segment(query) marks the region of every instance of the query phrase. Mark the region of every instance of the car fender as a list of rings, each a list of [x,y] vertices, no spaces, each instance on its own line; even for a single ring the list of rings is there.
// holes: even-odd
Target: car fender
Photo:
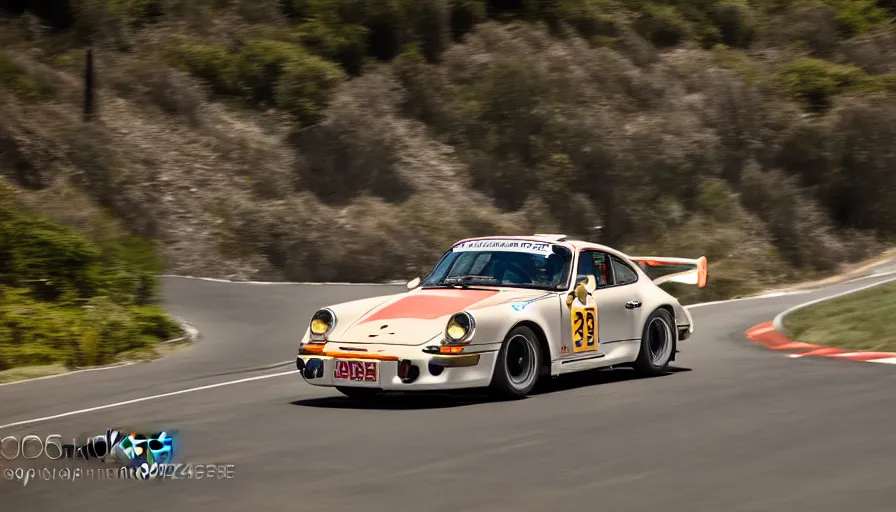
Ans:
[[[554,292],[546,292],[536,297],[510,301],[468,311],[474,319],[476,326],[470,345],[491,345],[498,349],[510,330],[522,324],[531,326],[537,335],[543,336],[543,341],[549,353],[544,355],[546,359],[551,360],[558,358],[561,344],[561,309],[564,305],[561,294]]]
[[[672,295],[658,286],[648,281],[644,285],[645,290],[641,313],[640,324],[642,331],[650,315],[659,308],[665,308],[670,309],[673,316],[673,321],[677,330],[686,326],[691,333],[693,326],[693,321],[689,312],[680,303],[677,298]]]

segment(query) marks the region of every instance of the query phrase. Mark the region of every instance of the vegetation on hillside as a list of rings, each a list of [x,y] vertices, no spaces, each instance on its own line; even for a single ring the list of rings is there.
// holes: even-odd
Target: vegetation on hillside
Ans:
[[[159,270],[158,263],[146,257],[154,252],[147,242],[120,232],[111,221],[91,233],[92,239],[30,212],[18,199],[9,187],[0,182],[0,370],[18,367],[61,363],[70,367],[107,363],[123,352],[137,352],[150,348],[154,343],[177,336],[181,329],[153,301],[156,290],[155,272]]]
[[[827,301],[798,310],[784,318],[785,328],[789,337],[802,342],[828,346],[835,346],[850,350],[896,352],[896,336],[893,332],[891,323],[880,319],[896,318],[896,283],[891,282],[865,290]]]
[[[749,293],[780,282],[832,272],[842,264],[868,256],[896,238],[896,155],[891,148],[896,135],[896,5],[885,0],[45,0],[6,3],[7,19],[0,36],[0,169],[21,187],[38,191],[71,183],[93,196],[137,234],[161,240],[172,271],[225,277],[303,280],[376,280],[411,277],[427,270],[451,241],[466,236],[494,233],[564,232],[640,253],[709,257],[712,278],[701,299]],[[78,88],[85,45],[96,47],[101,90],[99,122],[84,126],[78,118]]]

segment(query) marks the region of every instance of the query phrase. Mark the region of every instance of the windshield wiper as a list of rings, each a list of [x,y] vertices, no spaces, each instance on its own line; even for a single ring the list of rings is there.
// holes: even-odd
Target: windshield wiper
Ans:
[[[482,284],[497,283],[498,281],[495,277],[474,275],[464,275],[460,276],[445,277],[436,284],[438,285],[460,285],[464,287],[468,286],[471,284]]]

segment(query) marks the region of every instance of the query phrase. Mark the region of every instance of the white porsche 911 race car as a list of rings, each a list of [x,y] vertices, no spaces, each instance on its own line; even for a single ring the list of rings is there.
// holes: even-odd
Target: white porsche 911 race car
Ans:
[[[646,374],[662,373],[675,358],[678,342],[694,333],[693,319],[679,301],[657,285],[667,281],[706,286],[707,258],[630,257],[612,248],[583,241],[568,240],[562,235],[535,235],[530,237],[510,236],[468,239],[457,242],[440,260],[426,279],[416,278],[408,283],[409,292],[341,303],[320,309],[314,314],[299,346],[296,364],[306,383],[334,387],[349,397],[369,397],[388,391],[417,391],[468,388],[488,388],[502,395],[525,396],[532,391],[539,378],[610,366],[631,366]]]

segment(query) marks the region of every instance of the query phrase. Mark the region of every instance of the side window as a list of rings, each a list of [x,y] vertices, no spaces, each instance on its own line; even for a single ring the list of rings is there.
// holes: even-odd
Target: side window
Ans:
[[[636,271],[618,257],[611,255],[611,256],[615,278],[615,284],[620,285],[630,284],[635,282],[639,279]]]
[[[597,288],[599,288],[608,286],[612,284],[612,275],[610,271],[610,261],[608,255],[605,253],[597,251],[591,251],[593,264],[596,271]]]
[[[579,256],[577,267],[576,282],[584,279],[591,278],[596,282],[597,280],[597,273],[594,266],[594,262],[592,256],[592,251],[582,251]]]

